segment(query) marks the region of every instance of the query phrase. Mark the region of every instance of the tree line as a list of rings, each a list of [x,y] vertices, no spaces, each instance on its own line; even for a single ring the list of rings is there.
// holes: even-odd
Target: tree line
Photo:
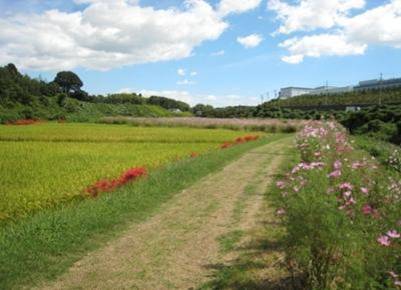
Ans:
[[[156,105],[168,110],[178,110],[184,112],[189,112],[191,107],[184,102],[160,96],[153,96],[146,98],[140,94],[132,93],[111,94],[106,96],[100,95],[91,95],[82,89],[84,84],[76,73],[69,71],[58,72],[53,81],[47,82],[41,79],[34,79],[26,75],[20,73],[14,64],[9,64],[0,68],[0,104],[4,107],[11,107],[17,103],[24,105],[29,105],[39,100],[45,102],[47,98],[56,97],[59,105],[63,104],[68,97],[80,101],[94,103],[117,104]]]

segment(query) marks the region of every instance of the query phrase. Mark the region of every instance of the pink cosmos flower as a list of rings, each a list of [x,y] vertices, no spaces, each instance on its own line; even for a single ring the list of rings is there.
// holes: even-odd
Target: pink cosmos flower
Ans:
[[[369,193],[369,189],[365,187],[361,187],[360,189],[362,193],[364,193],[366,195],[370,194]]]
[[[328,175],[328,177],[335,178],[339,177],[341,176],[341,172],[340,170],[336,170],[332,172]]]
[[[356,203],[355,199],[352,197],[346,202],[347,207],[348,206]]]
[[[276,186],[280,189],[281,189],[285,188],[285,184],[286,185],[284,181],[277,181]]]
[[[349,183],[349,182],[345,182],[343,183],[338,187],[342,190],[352,191],[353,187],[352,184]]]
[[[285,209],[281,208],[279,209],[277,209],[276,214],[279,216],[285,215],[286,213]]]
[[[396,239],[396,238],[400,238],[401,235],[395,230],[391,230],[389,231],[385,234],[391,238]]]
[[[395,286],[401,286],[401,281],[397,280],[394,281]]]
[[[343,193],[343,195],[346,199],[347,198],[351,197],[352,193],[351,191],[347,191]]]
[[[391,242],[388,236],[384,235],[380,236],[377,240],[377,242],[383,246],[387,247],[391,245]]]
[[[391,277],[396,278],[398,277],[398,274],[394,273],[396,272],[390,271],[389,273]]]
[[[340,170],[342,167],[342,162],[339,160],[337,160],[335,161],[333,166],[335,170]]]
[[[362,208],[362,210],[363,214],[368,215],[372,214],[373,213],[373,209],[369,204],[365,204]]]

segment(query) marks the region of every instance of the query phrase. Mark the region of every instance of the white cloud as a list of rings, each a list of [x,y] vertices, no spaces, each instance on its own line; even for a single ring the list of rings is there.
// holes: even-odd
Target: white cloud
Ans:
[[[294,54],[296,55],[284,56],[282,57],[282,61],[283,61],[290,64],[298,64],[304,61],[304,55],[300,54]]]
[[[268,6],[277,13],[277,18],[281,21],[281,25],[276,33],[288,34],[297,31],[310,31],[322,28],[325,32],[318,34],[309,35],[299,38],[290,38],[280,44],[280,46],[287,49],[291,54],[282,58],[283,61],[294,64],[302,62],[305,57],[360,55],[365,53],[369,45],[385,45],[397,48],[401,48],[401,0],[392,0],[387,3],[365,11],[355,15],[351,15],[350,11],[357,8],[361,8],[365,5],[365,0],[302,0],[295,5],[290,5],[280,0],[270,0]]]
[[[260,35],[256,34],[252,34],[244,37],[239,37],[237,38],[237,42],[244,46],[246,48],[253,48],[258,46],[263,40],[263,39]]]
[[[232,13],[242,13],[256,8],[260,5],[262,0],[221,0],[218,6],[218,13],[223,16],[225,16]]]
[[[365,4],[365,0],[305,0],[297,1],[297,4],[291,5],[281,0],[268,0],[268,8],[276,12],[277,13],[277,17],[282,23],[277,32],[280,33],[287,34],[298,31],[308,31],[320,28],[326,29],[331,28],[345,20],[351,9],[358,9],[363,8]]]
[[[225,50],[221,50],[211,53],[211,56],[221,56],[225,55]]]
[[[344,32],[348,37],[350,39],[357,42],[371,44],[382,44],[392,46],[397,48],[401,48],[401,0],[394,0],[387,4],[367,11],[354,17],[346,19],[343,24],[343,28]]]
[[[185,80],[181,80],[177,82],[177,85],[191,85],[195,84],[195,82],[191,80],[187,79],[183,79]]]
[[[79,66],[91,69],[105,70],[125,65],[181,59],[190,56],[194,48],[205,41],[218,39],[228,25],[205,0],[186,0],[183,9],[174,8],[157,10],[151,7],[140,7],[138,1],[116,0],[75,0],[88,5],[81,11],[72,13],[50,10],[41,14],[19,15],[11,16],[0,19],[0,63],[14,62],[18,67],[42,70],[50,70],[71,69]]]
[[[180,67],[177,71],[177,74],[180,76],[185,76],[186,74],[186,73],[185,69],[181,68]]]
[[[192,71],[190,74],[190,76],[196,76],[199,74],[195,71]]]
[[[228,95],[201,94],[194,94],[189,92],[185,90],[146,90],[148,89],[137,90],[128,88],[124,88],[118,92],[130,93],[134,92],[141,93],[144,97],[157,96],[162,96],[182,101],[187,103],[193,106],[200,103],[204,104],[208,104],[212,105],[216,107],[220,107],[242,105],[255,105],[259,103],[259,99],[255,97],[239,95],[232,94]]]
[[[347,42],[345,36],[340,34],[336,35],[332,34],[321,34],[319,35],[306,36],[301,38],[291,38],[281,43],[280,46],[287,49],[291,55],[283,57],[282,60],[289,63],[294,64],[302,62],[305,56],[312,57],[331,56],[360,55],[364,53],[368,45]]]

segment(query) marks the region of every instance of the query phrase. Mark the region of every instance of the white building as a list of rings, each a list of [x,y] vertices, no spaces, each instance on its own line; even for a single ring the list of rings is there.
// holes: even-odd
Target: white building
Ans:
[[[310,88],[294,87],[288,87],[280,89],[279,96],[280,99],[285,99],[301,95],[310,94],[310,92],[314,89]]]
[[[304,95],[315,95],[334,94],[339,93],[350,92],[354,90],[353,86],[340,87],[328,86],[320,86],[322,87],[312,88],[292,87],[282,88],[279,93],[279,98],[282,99],[286,99],[297,96]]]
[[[340,87],[330,86],[322,86],[314,89],[309,93],[312,95],[316,95],[333,94],[349,92],[353,91],[353,86]]]
[[[383,89],[388,88],[401,87],[401,78],[396,78],[392,79],[388,79],[386,80],[379,79],[363,81],[360,81],[358,86],[355,87],[355,90],[366,90]]]

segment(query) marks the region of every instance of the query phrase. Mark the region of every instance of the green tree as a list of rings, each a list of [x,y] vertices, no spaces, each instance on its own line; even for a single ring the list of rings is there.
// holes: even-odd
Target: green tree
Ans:
[[[56,78],[55,76],[54,82],[58,84],[62,89],[64,93],[68,93],[68,94],[72,93],[76,93],[81,91],[81,87],[83,86],[83,83],[79,77],[74,73],[70,71],[63,71],[58,73],[57,72]]]

